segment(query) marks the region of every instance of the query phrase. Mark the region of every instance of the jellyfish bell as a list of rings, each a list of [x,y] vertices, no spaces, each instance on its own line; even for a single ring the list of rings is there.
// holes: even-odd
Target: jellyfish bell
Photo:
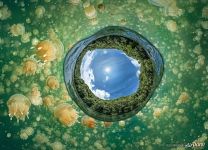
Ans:
[[[88,127],[89,128],[95,128],[96,124],[96,122],[94,118],[86,116],[85,115],[82,119],[82,121],[81,121],[83,125]]]
[[[96,9],[95,9],[94,5],[90,5],[86,7],[84,7],[84,11],[87,18],[89,19],[93,19],[97,17]]]
[[[33,75],[37,72],[38,66],[37,62],[35,60],[29,59],[27,60],[23,63],[23,68],[22,68],[24,73],[27,75]]]
[[[103,122],[104,127],[110,127],[112,124],[112,122]]]
[[[29,99],[25,96],[21,94],[15,94],[11,96],[7,102],[7,104],[9,111],[9,115],[12,120],[12,117],[16,117],[18,121],[19,120],[25,120],[25,117],[28,116],[29,112],[29,109],[31,104]]]
[[[36,49],[36,53],[39,57],[39,58],[45,62],[46,61],[52,61],[56,59],[56,49],[51,41],[47,40],[45,40],[40,42],[36,45],[37,51]]]
[[[63,53],[64,49],[63,45],[61,41],[57,39],[52,39],[54,40],[44,40],[39,42],[36,46],[36,53],[37,55],[42,61],[47,62],[53,61],[56,60],[60,60],[61,57]]]
[[[10,33],[13,35],[11,36],[16,36],[23,35],[25,32],[25,28],[23,24],[17,23],[19,24],[13,24],[10,28]]]
[[[78,118],[78,116],[77,112],[71,105],[66,103],[61,103],[63,104],[60,104],[56,107],[54,111],[54,115],[59,121],[61,123],[66,126],[70,126],[74,125]]]
[[[56,58],[59,62],[60,61],[62,57],[64,52],[64,48],[63,44],[59,39],[55,38],[52,40],[52,41],[57,52],[56,53]]]
[[[47,107],[54,106],[54,97],[51,95],[49,95],[43,98],[43,104]]]
[[[28,95],[29,98],[32,104],[37,106],[38,105],[42,105],[43,101],[42,100],[41,94],[39,90],[38,85],[34,84],[34,86],[33,84],[30,92]]]
[[[49,76],[46,81],[47,86],[51,89],[53,90],[58,89],[60,85],[59,86],[59,82],[58,79],[54,76]]]

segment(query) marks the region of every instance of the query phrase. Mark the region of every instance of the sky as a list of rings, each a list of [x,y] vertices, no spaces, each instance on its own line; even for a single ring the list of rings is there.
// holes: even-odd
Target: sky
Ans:
[[[114,49],[94,49],[96,50],[91,50],[87,51],[82,60],[80,71],[81,77],[88,86],[94,95],[104,100],[111,100],[125,96],[127,96],[131,95],[136,92],[139,86],[140,81],[139,78],[141,66],[138,61],[126,55],[122,50]]]

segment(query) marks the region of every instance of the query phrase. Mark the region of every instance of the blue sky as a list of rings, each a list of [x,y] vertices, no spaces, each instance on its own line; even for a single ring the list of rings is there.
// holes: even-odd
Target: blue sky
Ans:
[[[115,49],[94,49],[96,50],[88,51],[84,56],[81,65],[80,69],[81,77],[84,81],[89,87],[92,92],[98,97],[105,100],[109,100],[118,98],[123,96],[127,96],[132,94],[136,92],[139,86],[139,80],[140,70],[141,66],[138,61],[126,55],[123,51]]]

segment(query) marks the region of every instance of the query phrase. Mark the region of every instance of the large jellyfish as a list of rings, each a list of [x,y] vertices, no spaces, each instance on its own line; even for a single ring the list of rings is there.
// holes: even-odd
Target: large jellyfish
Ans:
[[[21,119],[19,120],[24,120],[26,115],[27,117],[29,113],[29,109],[31,104],[28,98],[25,96],[21,94],[15,94],[11,96],[8,101],[7,104],[9,111],[9,116],[12,118],[14,115],[18,120]]]

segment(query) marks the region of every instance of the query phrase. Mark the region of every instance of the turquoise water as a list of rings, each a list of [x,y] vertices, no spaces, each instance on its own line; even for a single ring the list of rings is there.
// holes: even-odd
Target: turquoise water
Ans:
[[[204,149],[208,148],[207,130],[208,130],[208,69],[207,61],[208,51],[208,16],[207,12],[208,0],[189,0],[185,1],[181,0],[174,0],[168,4],[162,0],[153,0],[160,6],[156,6],[146,0],[122,0],[118,1],[106,0],[94,0],[90,1],[90,6],[94,6],[97,15],[91,15],[95,19],[90,19],[90,15],[86,13],[88,5],[85,1],[81,1],[76,5],[72,4],[70,0],[64,1],[47,0],[41,1],[35,0],[31,0],[27,2],[7,0],[0,2],[0,17],[1,21],[0,25],[0,67],[1,71],[0,82],[0,149],[98,149],[113,150],[128,149],[135,150],[140,149],[155,150],[199,148]],[[160,50],[165,62],[165,69],[163,78],[160,85],[146,106],[136,116],[120,122],[113,122],[109,127],[105,127],[103,122],[97,120],[91,123],[95,126],[88,126],[82,121],[86,116],[66,93],[63,77],[63,63],[64,57],[68,50],[78,41],[91,35],[102,28],[111,25],[117,25],[127,27],[136,31],[144,36]],[[29,114],[24,121],[18,120],[14,117],[10,120],[7,102],[11,96],[17,93],[22,94],[28,97],[32,103],[29,110]],[[76,122],[70,126],[65,126],[54,114],[54,110],[59,103],[69,103],[77,112],[79,116]],[[44,57],[37,56],[37,44],[45,39],[57,44],[53,49],[58,49],[57,55],[53,56],[55,59],[44,62]],[[32,60],[37,66],[36,71],[30,74],[28,70],[24,68],[26,60]],[[40,103],[49,95],[53,97],[53,104],[49,107],[46,102]],[[53,82],[54,88],[48,82],[51,75],[57,79]],[[17,27],[13,26],[18,23]]]

